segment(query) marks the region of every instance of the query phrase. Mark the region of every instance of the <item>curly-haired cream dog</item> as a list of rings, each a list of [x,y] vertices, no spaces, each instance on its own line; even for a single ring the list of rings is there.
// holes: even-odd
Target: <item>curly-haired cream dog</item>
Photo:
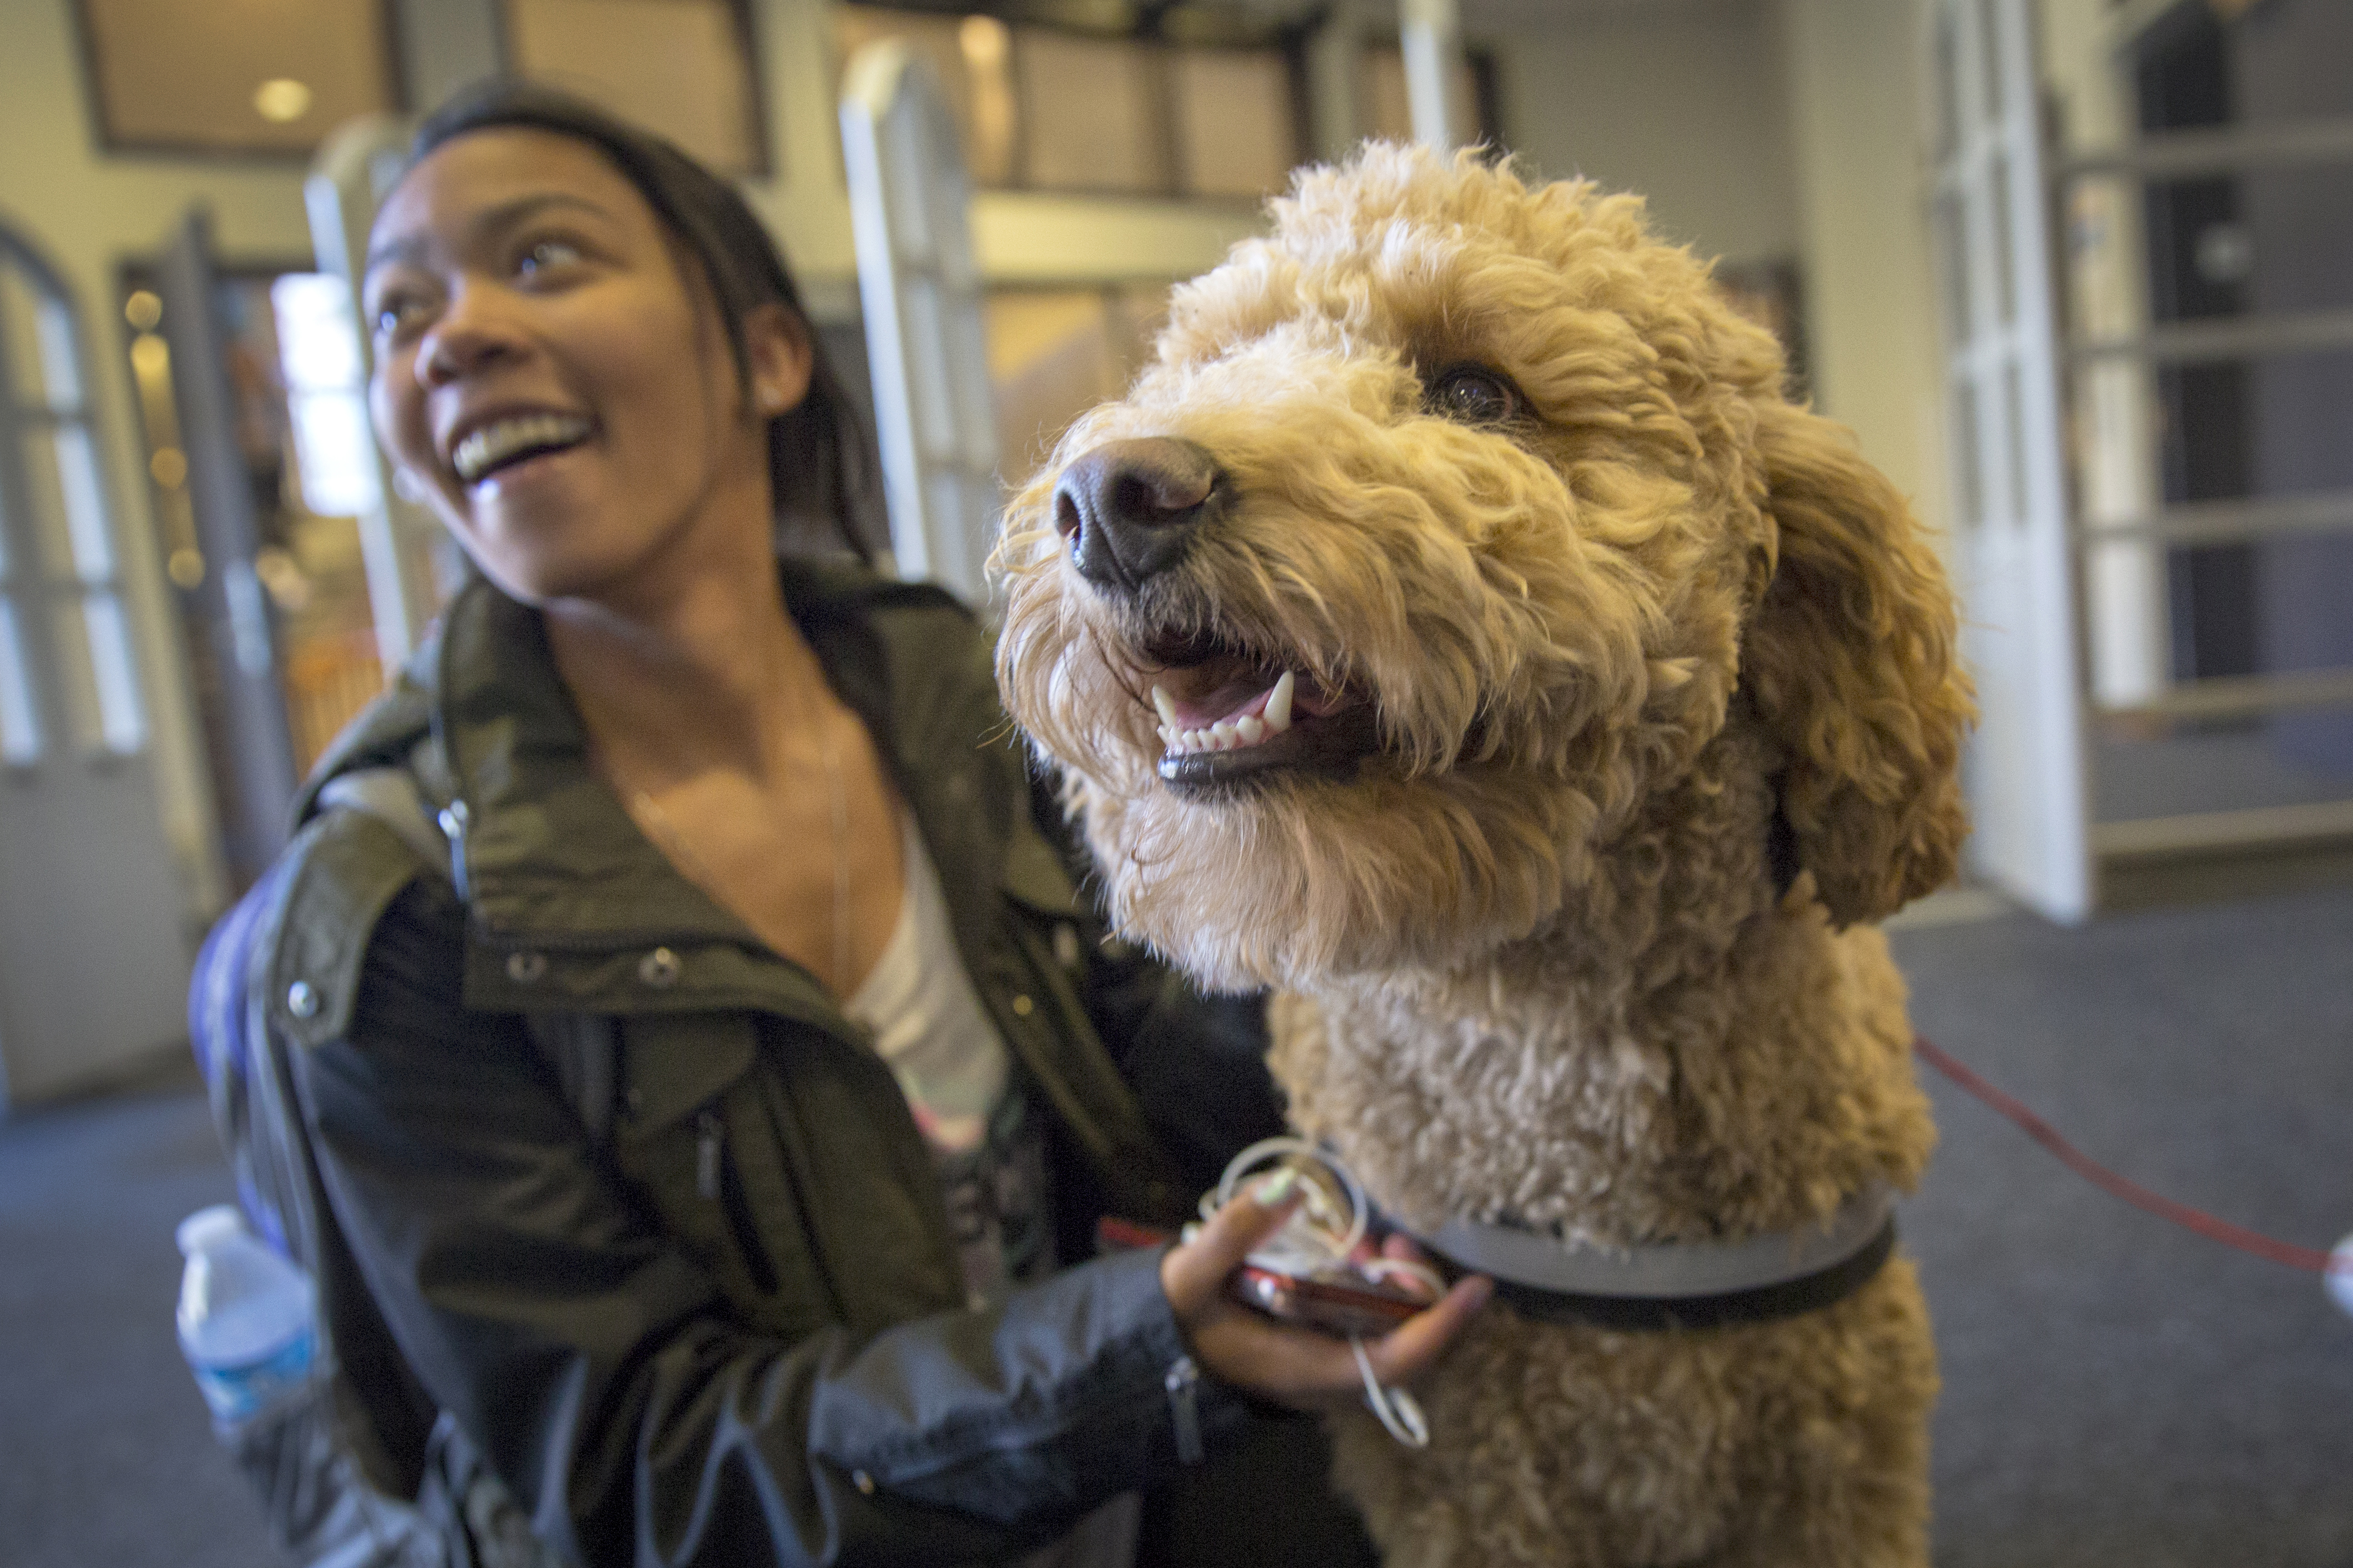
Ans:
[[[1155,359],[1125,398],[1083,417],[1011,508],[996,560],[1008,596],[998,671],[1012,713],[1064,775],[1120,924],[1217,988],[1273,987],[1274,1065],[1299,1130],[1335,1149],[1389,1215],[1427,1237],[1466,1230],[1633,1270],[1810,1244],[1860,1213],[1877,1250],[1844,1248],[1825,1305],[1757,1289],[1662,1304],[1522,1291],[1483,1314],[1422,1394],[1433,1440],[1409,1452],[1364,1416],[1338,1423],[1339,1473],[1392,1563],[1923,1563],[1927,1415],[1936,1383],[1928,1322],[1911,1265],[1887,1256],[1877,1194],[1915,1183],[1935,1136],[1910,1068],[1903,985],[1873,921],[1950,876],[1964,827],[1955,760],[1970,706],[1940,565],[1895,491],[1834,426],[1784,399],[1781,350],[1713,291],[1706,266],[1649,235],[1639,200],[1376,145],[1345,167],[1307,172],[1273,208],[1273,231],[1178,292]]]

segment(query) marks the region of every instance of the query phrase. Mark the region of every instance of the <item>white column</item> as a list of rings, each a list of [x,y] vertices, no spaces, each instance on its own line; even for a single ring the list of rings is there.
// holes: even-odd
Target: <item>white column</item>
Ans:
[[[1457,0],[1399,0],[1399,23],[1412,123],[1416,140],[1440,153],[1451,153],[1457,146],[1452,128],[1461,119],[1454,100],[1459,95],[1457,68],[1461,57],[1460,15]]]
[[[361,365],[372,368],[372,337],[359,319],[359,298],[366,240],[378,206],[398,176],[412,130],[406,119],[375,114],[352,122],[331,136],[316,156],[303,191],[320,270],[343,278],[351,289]],[[370,443],[377,499],[359,514],[358,524],[379,660],[387,679],[405,665],[440,605],[430,559],[440,526],[423,508],[402,498],[395,487],[393,471],[380,447]]]

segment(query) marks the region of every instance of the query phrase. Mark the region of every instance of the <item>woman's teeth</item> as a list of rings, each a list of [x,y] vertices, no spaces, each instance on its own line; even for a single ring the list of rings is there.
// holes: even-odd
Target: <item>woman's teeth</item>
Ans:
[[[588,421],[578,416],[553,414],[533,414],[498,420],[466,436],[452,454],[452,464],[462,482],[471,484],[501,464],[530,449],[567,447],[586,438],[591,429]]]
[[[1181,724],[1174,701],[1161,686],[1153,687],[1151,696],[1161,722],[1157,731],[1169,755],[1235,750],[1250,747],[1290,729],[1296,680],[1293,672],[1285,670],[1260,704],[1205,727],[1187,728]]]

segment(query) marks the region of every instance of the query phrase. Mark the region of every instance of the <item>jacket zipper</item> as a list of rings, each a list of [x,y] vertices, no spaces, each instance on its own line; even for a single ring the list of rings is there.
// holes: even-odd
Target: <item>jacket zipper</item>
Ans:
[[[1180,1355],[1165,1374],[1164,1384],[1171,1406],[1176,1456],[1181,1465],[1195,1465],[1203,1461],[1204,1452],[1198,1411],[1198,1369],[1190,1355]]]
[[[698,1137],[696,1168],[696,1184],[699,1195],[707,1201],[718,1201],[722,1195],[722,1165],[725,1127],[715,1107],[704,1109],[697,1116]]]
[[[697,1114],[696,1184],[701,1198],[719,1205],[755,1289],[771,1297],[782,1287],[777,1269],[763,1241],[741,1183],[727,1160],[725,1121],[716,1106],[707,1107]]]

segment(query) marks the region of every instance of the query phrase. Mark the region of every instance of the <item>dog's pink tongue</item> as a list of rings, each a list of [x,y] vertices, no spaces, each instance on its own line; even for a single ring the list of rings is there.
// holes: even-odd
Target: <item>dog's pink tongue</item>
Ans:
[[[1230,679],[1202,694],[1175,699],[1172,705],[1179,726],[1187,728],[1207,728],[1219,721],[1233,721],[1261,710],[1271,689],[1271,683],[1261,684],[1256,678]]]
[[[1207,729],[1219,722],[1235,722],[1245,717],[1264,717],[1280,679],[1267,682],[1261,673],[1226,680],[1203,693],[1172,699],[1170,706],[1175,724],[1183,729]],[[1293,691],[1290,706],[1293,714],[1318,718],[1349,705],[1345,697],[1327,691],[1308,676],[1293,671]]]

